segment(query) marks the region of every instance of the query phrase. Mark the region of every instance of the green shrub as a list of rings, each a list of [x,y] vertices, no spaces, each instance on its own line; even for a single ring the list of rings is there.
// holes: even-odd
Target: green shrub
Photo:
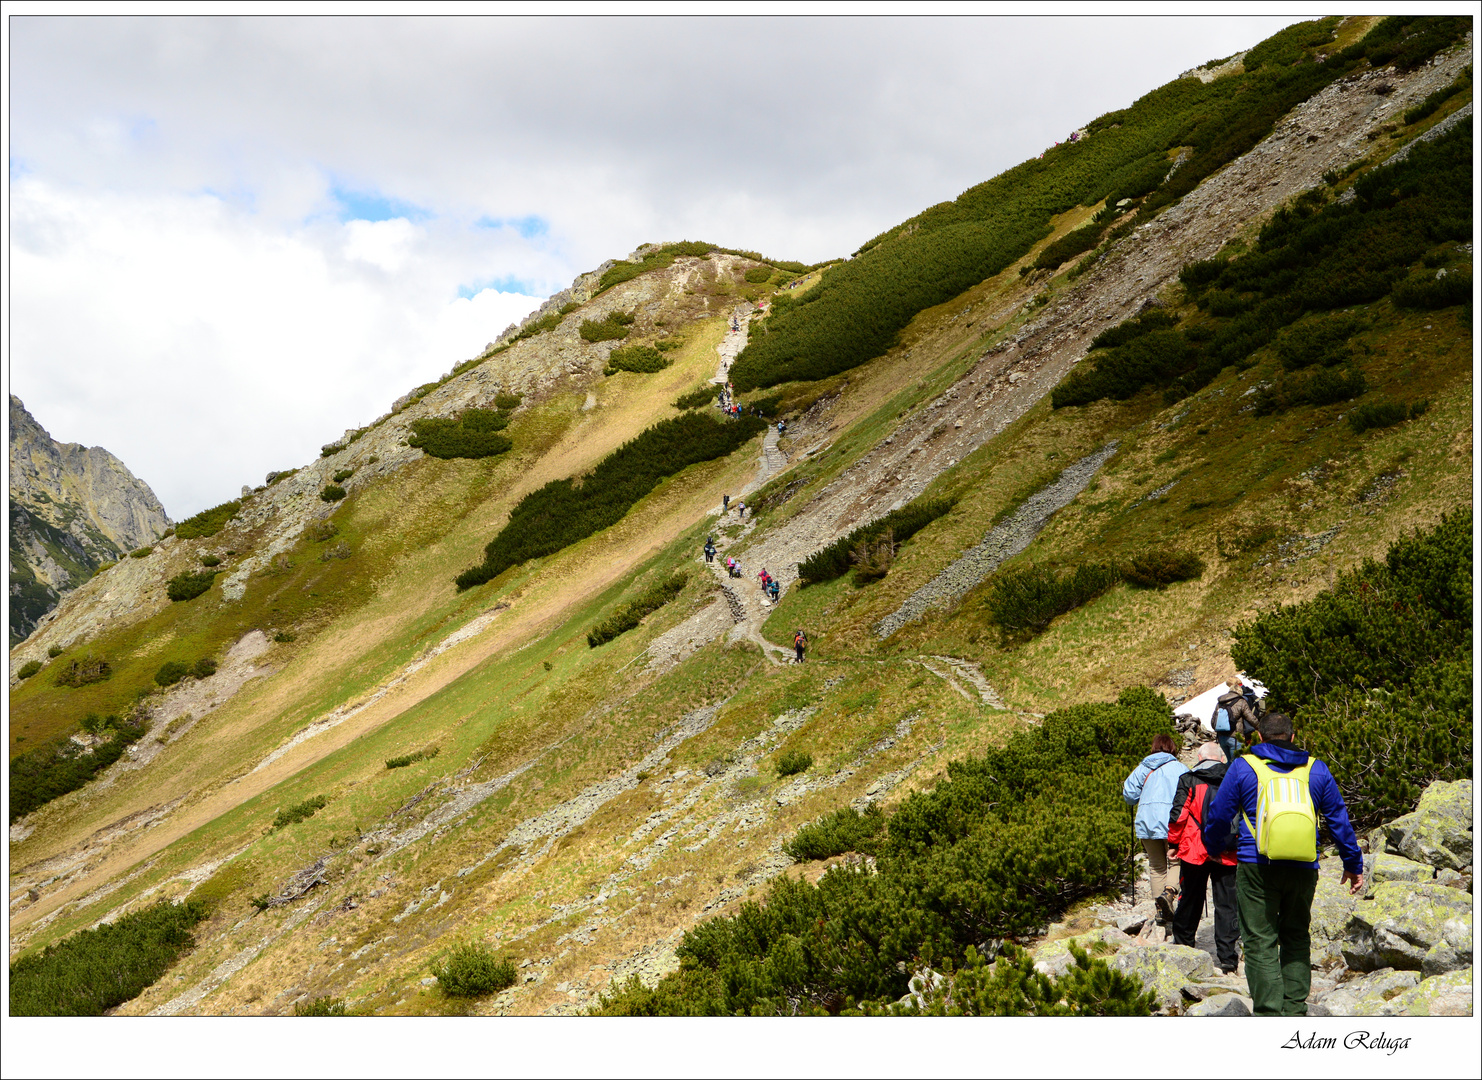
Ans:
[[[176,536],[182,539],[191,539],[204,538],[216,535],[241,508],[240,500],[233,500],[201,512],[176,525]]]
[[[1125,320],[1115,326],[1102,331],[1091,341],[1090,349],[1115,348],[1154,331],[1172,329],[1179,321],[1178,316],[1162,309],[1155,308],[1139,316]]]
[[[111,666],[103,659],[89,654],[81,659],[76,659],[61,667],[54,681],[57,686],[79,687],[103,681],[110,677],[112,673]]]
[[[1262,389],[1255,397],[1255,411],[1258,416],[1268,415],[1301,405],[1319,406],[1333,404],[1360,396],[1367,390],[1367,382],[1360,370],[1352,365],[1339,368],[1321,368],[1309,374],[1284,374],[1273,384]]]
[[[1365,321],[1353,315],[1339,314],[1321,318],[1305,319],[1284,331],[1275,343],[1275,352],[1283,369],[1290,371],[1301,369],[1316,364],[1331,367],[1349,360],[1352,354],[1347,341],[1366,326]]]
[[[1411,276],[1398,284],[1392,294],[1394,305],[1403,308],[1434,310],[1469,302],[1473,296],[1473,280],[1469,268],[1448,270],[1443,268],[1433,274],[1423,273]]]
[[[53,659],[59,656],[64,652],[64,648],[60,645],[54,644],[48,648],[48,656]]]
[[[496,407],[499,411],[508,412],[513,410],[521,404],[523,399],[522,395],[515,393],[507,393],[501,392],[495,396],[494,403]]]
[[[961,969],[948,968],[944,982],[902,1002],[860,1010],[866,1016],[1151,1016],[1158,1003],[1156,993],[1144,990],[1140,980],[1113,969],[1104,958],[1094,958],[1072,941],[1068,946],[1074,964],[1065,974],[1052,978],[1036,970],[1031,952],[1008,942],[993,965],[970,946]]]
[[[1448,85],[1430,94],[1421,102],[1404,113],[1403,121],[1407,126],[1430,116],[1443,104],[1452,97],[1470,88],[1471,80],[1463,76]]]
[[[341,469],[336,471],[332,478],[334,483],[339,484],[348,479],[353,475],[356,470],[352,468]]]
[[[73,935],[37,953],[21,957],[10,965],[10,1014],[26,1016],[97,1016],[131,999],[155,982],[179,956],[195,945],[189,930],[208,916],[206,905],[196,900],[174,905],[162,899],[159,903]]]
[[[573,479],[554,481],[524,497],[512,510],[507,524],[485,548],[485,562],[460,574],[455,582],[460,590],[488,582],[506,569],[532,558],[552,554],[616,523],[663,479],[690,465],[728,455],[765,429],[764,421],[750,416],[724,422],[698,413],[689,413],[658,423],[604,458],[579,484]]]
[[[613,311],[600,321],[584,320],[579,327],[579,334],[582,339],[593,343],[610,340],[620,340],[627,336],[633,317],[621,312]]]
[[[347,490],[336,484],[328,484],[320,492],[320,499],[326,502],[334,502],[344,499],[347,495]]]
[[[327,541],[339,533],[338,523],[331,519],[317,522],[311,525],[307,531],[311,539],[317,542]]]
[[[1205,567],[1203,561],[1191,553],[1174,549],[1156,549],[1139,553],[1121,567],[1121,578],[1133,586],[1148,589],[1161,589],[1170,584],[1196,579],[1202,576]]]
[[[296,1017],[336,1017],[349,1015],[344,1000],[340,998],[321,996],[308,1001],[295,1004],[292,1015]]]
[[[770,280],[774,272],[771,267],[765,266],[759,266],[748,269],[745,273],[744,277],[746,282],[753,284],[763,284]]]
[[[385,765],[388,770],[406,767],[418,762],[435,758],[439,752],[439,748],[435,745],[410,754],[386,760]]]
[[[169,599],[174,602],[188,601],[207,592],[214,582],[214,578],[219,571],[207,570],[199,572],[183,572],[172,577],[167,584],[167,594]]]
[[[300,470],[297,468],[288,470],[273,472],[267,478],[267,486],[273,486],[282,481],[296,474]]]
[[[198,679],[205,679],[215,674],[218,669],[217,663],[213,660],[209,658],[200,658],[191,669],[191,674]]]
[[[618,609],[589,632],[587,636],[589,648],[595,648],[638,626],[643,618],[670,602],[680,594],[688,580],[687,574],[677,572],[669,579],[652,586],[637,598]]]
[[[222,560],[214,554],[207,553],[200,556],[200,562],[203,566],[210,567],[215,567],[220,565]]]
[[[1348,414],[1347,421],[1354,434],[1360,434],[1367,430],[1392,426],[1406,420],[1409,411],[1406,405],[1396,402],[1370,402],[1359,406]]]
[[[1302,746],[1329,764],[1356,824],[1363,828],[1408,812],[1426,783],[1472,775],[1472,510],[1466,506],[1445,516],[1433,530],[1403,538],[1391,546],[1384,562],[1366,561],[1309,601],[1269,611],[1236,628],[1232,660],[1270,688],[1269,706],[1292,714]]]
[[[672,336],[657,340],[654,344],[657,349],[662,352],[674,351],[683,347],[685,341],[681,338]]]
[[[159,686],[164,687],[174,685],[191,673],[191,665],[178,661],[168,661],[154,674],[154,680]]]
[[[141,559],[146,557],[153,553],[153,548],[149,546],[145,546],[134,550],[129,553],[130,558]]]
[[[785,753],[778,758],[776,764],[776,769],[778,777],[786,777],[803,772],[810,768],[814,762],[812,755],[808,751],[794,750]]]
[[[851,566],[851,555],[862,542],[878,539],[889,531],[895,546],[904,543],[929,524],[950,511],[956,503],[955,498],[921,496],[898,510],[893,511],[874,522],[856,529],[803,561],[798,568],[800,587],[833,580],[847,573]]]
[[[499,959],[487,946],[480,944],[465,944],[454,948],[450,954],[441,961],[433,964],[431,970],[444,993],[451,997],[472,998],[498,992],[514,984],[517,976],[513,962]]]
[[[1033,264],[1035,268],[1054,270],[1064,263],[1097,246],[1105,227],[1098,223],[1075,230],[1046,246]]]
[[[455,419],[431,418],[413,421],[407,445],[421,449],[430,456],[445,460],[458,458],[479,459],[502,454],[512,448],[511,439],[499,433],[510,423],[507,411],[495,411],[474,408],[466,410]]]
[[[42,670],[43,665],[40,661],[32,660],[21,666],[15,673],[17,678],[21,680],[28,679]]]
[[[15,821],[47,802],[80,788],[101,771],[118,760],[129,745],[142,736],[145,730],[142,725],[111,717],[95,725],[98,733],[107,730],[115,732],[111,738],[88,751],[69,738],[62,738],[10,759],[10,822]]]
[[[608,369],[614,371],[626,371],[638,373],[654,373],[668,367],[669,361],[658,349],[648,345],[634,345],[613,350],[608,359]]]
[[[317,811],[327,805],[328,799],[325,795],[318,795],[278,811],[273,821],[273,828],[281,829],[312,817]]]
[[[691,256],[702,257],[717,249],[714,245],[702,242],[685,241],[669,245],[648,254],[638,263],[620,261],[603,273],[598,284],[597,294],[650,270],[668,268],[677,256]]]
[[[273,640],[277,643],[290,643],[296,641],[296,634],[289,631],[279,631],[274,634]]]
[[[673,407],[682,410],[692,409],[711,404],[717,400],[717,391],[714,385],[709,384],[683,394],[673,402]]]
[[[862,813],[850,807],[844,807],[800,828],[797,834],[783,846],[783,851],[798,862],[820,860],[851,851],[866,854],[876,854],[885,824],[885,817],[878,805],[871,801]]]
[[[1121,574],[1115,566],[1093,563],[1079,566],[1062,576],[1051,569],[1033,566],[1006,570],[998,574],[987,602],[989,617],[998,626],[1005,639],[1032,636],[1044,631],[1055,617],[1066,613],[1104,594],[1121,580]]]
[[[815,885],[785,877],[773,879],[762,902],[744,901],[735,915],[712,918],[687,931],[678,948],[681,969],[648,990],[631,982],[600,1002],[599,1010],[612,1015],[821,1015],[846,1011],[851,998],[863,1010],[885,1011],[906,992],[910,973],[927,957],[933,966],[974,967],[975,947],[990,939],[1033,934],[1080,899],[1117,889],[1130,880],[1134,843],[1120,786],[1157,734],[1172,734],[1171,714],[1166,699],[1142,687],[1123,691],[1116,704],[1079,705],[1050,714],[1039,727],[1014,733],[1005,746],[949,764],[947,777],[933,791],[913,793],[889,820],[874,871],[834,867]],[[1110,985],[1104,973],[1071,995],[1085,1008],[1136,1011],[1130,985]],[[1067,996],[1041,1002],[1047,1007]]]

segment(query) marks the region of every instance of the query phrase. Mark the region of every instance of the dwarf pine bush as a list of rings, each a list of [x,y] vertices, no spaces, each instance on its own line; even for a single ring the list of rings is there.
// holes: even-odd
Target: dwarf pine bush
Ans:
[[[154,681],[161,687],[171,686],[179,682],[192,672],[190,665],[179,661],[168,661],[154,674]]]
[[[652,586],[637,598],[621,607],[587,634],[589,648],[596,648],[638,626],[643,618],[667,604],[678,596],[687,583],[688,577],[685,573],[676,573],[670,578]]]
[[[96,728],[99,733],[110,729],[113,733],[111,738],[88,751],[69,738],[64,737],[10,759],[10,821],[15,821],[45,803],[82,787],[98,773],[119,759],[130,745],[146,733],[142,724],[111,717]]]
[[[499,959],[487,946],[480,944],[464,944],[455,948],[442,960],[433,964],[431,971],[444,993],[451,997],[472,998],[495,993],[514,984],[517,977],[512,961]]]
[[[765,429],[764,421],[748,416],[725,422],[699,413],[689,413],[658,423],[607,456],[579,482],[572,479],[553,481],[524,497],[512,510],[507,524],[485,548],[485,562],[460,574],[455,581],[460,590],[487,582],[510,567],[534,558],[552,554],[616,523],[663,479],[692,464],[726,456]]]
[[[321,491],[320,496],[321,500],[328,502],[333,502],[341,500],[347,497],[347,493],[346,489],[334,483],[325,486]]]
[[[783,845],[783,851],[797,861],[821,860],[851,851],[867,854],[876,854],[885,824],[885,816],[877,804],[871,801],[862,812],[846,806],[800,828],[795,836]]]
[[[583,320],[579,328],[579,334],[582,339],[593,343],[610,340],[619,340],[625,338],[629,332],[629,328],[634,320],[632,316],[615,310],[600,320]]]
[[[156,904],[70,936],[38,953],[24,956],[10,964],[10,1010],[13,1016],[96,1016],[133,998],[158,979],[180,955],[195,945],[189,930],[208,916],[207,905],[195,899],[176,905],[162,899]]]
[[[673,407],[683,410],[693,409],[713,403],[717,398],[717,391],[713,385],[706,385],[683,394],[673,402]]]
[[[508,410],[496,411],[474,408],[466,410],[456,418],[429,418],[413,421],[408,445],[422,450],[430,456],[446,460],[458,458],[479,459],[505,453],[513,447],[511,439],[499,433],[510,423]]]
[[[852,565],[851,556],[862,543],[876,541],[889,531],[892,543],[895,547],[904,543],[926,526],[951,510],[957,501],[950,497],[927,497],[923,496],[871,523],[856,529],[803,561],[798,568],[800,585],[805,586],[833,580],[848,573]]]
[[[1043,632],[1054,618],[1083,605],[1105,593],[1121,581],[1123,575],[1111,564],[1094,563],[1081,565],[1062,575],[1048,568],[1033,566],[1009,569],[998,573],[987,602],[990,619],[998,626],[1005,640],[1030,637]]]
[[[167,595],[172,602],[182,602],[191,600],[207,592],[211,587],[217,572],[210,569],[198,572],[183,572],[169,579],[167,586]],[[219,564],[219,559],[215,561]]]
[[[318,795],[305,800],[301,802],[279,810],[274,819],[273,824],[274,829],[281,829],[312,817],[317,811],[328,804],[328,796]]]
[[[213,536],[221,530],[229,520],[237,514],[241,506],[240,500],[233,500],[201,512],[176,525],[176,536],[182,539],[193,539]]]
[[[295,1004],[292,1015],[296,1017],[336,1017],[349,1015],[344,999],[335,997],[321,996],[308,1001]]]
[[[660,350],[649,345],[634,345],[613,350],[608,359],[608,368],[612,371],[626,371],[638,373],[654,373],[668,367],[669,361]]]
[[[1305,602],[1272,610],[1236,628],[1232,660],[1270,688],[1269,706],[1292,714],[1302,746],[1329,764],[1356,824],[1367,827],[1409,811],[1426,783],[1470,776],[1472,753],[1472,510],[1467,506],[1444,516],[1433,529],[1396,541],[1382,563],[1370,559],[1338,579],[1334,587]]]
[[[809,752],[801,750],[792,750],[781,755],[776,761],[776,769],[778,777],[786,777],[803,772],[810,768],[814,762],[813,756]]]
[[[29,678],[41,671],[43,666],[41,662],[37,660],[32,660],[21,666],[16,672],[16,677],[20,680],[24,680]]]

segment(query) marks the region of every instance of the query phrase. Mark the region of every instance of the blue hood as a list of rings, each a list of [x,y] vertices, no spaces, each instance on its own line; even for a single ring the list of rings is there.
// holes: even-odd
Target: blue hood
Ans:
[[[1301,767],[1308,761],[1310,755],[1307,751],[1294,748],[1289,748],[1262,741],[1250,748],[1249,753],[1289,769]]]

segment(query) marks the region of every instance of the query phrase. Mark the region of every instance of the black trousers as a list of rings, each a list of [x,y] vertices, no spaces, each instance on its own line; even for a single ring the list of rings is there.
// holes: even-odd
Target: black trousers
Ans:
[[[1233,970],[1238,964],[1237,946],[1240,940],[1236,888],[1236,867],[1214,862],[1197,865],[1181,862],[1180,897],[1172,922],[1175,944],[1194,947],[1198,925],[1203,915],[1207,883],[1212,887],[1214,907],[1214,926],[1217,957],[1221,969]]]

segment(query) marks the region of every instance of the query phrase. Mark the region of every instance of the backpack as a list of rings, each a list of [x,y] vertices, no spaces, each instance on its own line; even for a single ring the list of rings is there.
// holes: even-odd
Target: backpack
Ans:
[[[1235,860],[1232,852],[1221,852],[1211,856],[1204,843],[1202,833],[1204,820],[1214,785],[1196,779],[1184,802],[1180,815],[1168,828],[1169,856],[1176,855],[1180,861],[1195,865],[1216,862],[1233,865]]]
[[[1312,863],[1317,860],[1317,814],[1310,793],[1311,758],[1307,763],[1284,774],[1276,772],[1266,760],[1247,754],[1246,759],[1255,773],[1258,785],[1256,824],[1253,826],[1248,815],[1242,815],[1247,828],[1256,839],[1258,853],[1270,860]]]
[[[1227,733],[1231,731],[1231,724],[1229,710],[1222,706],[1218,706],[1215,713],[1214,722],[1214,729],[1216,733]]]

